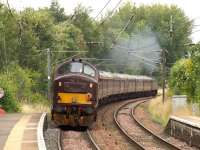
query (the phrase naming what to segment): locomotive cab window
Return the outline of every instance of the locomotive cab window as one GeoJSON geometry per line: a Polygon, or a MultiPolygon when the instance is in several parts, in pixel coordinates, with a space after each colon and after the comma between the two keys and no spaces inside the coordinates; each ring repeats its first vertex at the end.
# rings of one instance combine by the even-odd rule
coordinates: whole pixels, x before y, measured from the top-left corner
{"type": "Polygon", "coordinates": [[[78,62],[74,62],[70,64],[71,66],[71,70],[70,71],[74,73],[81,73],[83,68],[83,64],[78,62]]]}
{"type": "Polygon", "coordinates": [[[70,72],[75,73],[82,73],[83,68],[83,64],[78,62],[71,62],[73,63],[68,64],[70,63],[63,64],[58,70],[58,74],[62,74],[60,75],[65,74],[70,72]]]}
{"type": "Polygon", "coordinates": [[[95,75],[95,70],[91,67],[88,65],[84,65],[84,73],[90,76],[94,77],[95,75]]]}

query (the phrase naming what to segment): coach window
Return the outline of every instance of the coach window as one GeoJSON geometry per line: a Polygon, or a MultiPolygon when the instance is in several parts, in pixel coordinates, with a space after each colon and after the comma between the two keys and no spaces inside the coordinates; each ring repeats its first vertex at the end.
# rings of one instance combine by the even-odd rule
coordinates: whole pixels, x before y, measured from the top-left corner
{"type": "Polygon", "coordinates": [[[90,76],[94,77],[95,75],[95,70],[91,67],[88,65],[84,65],[84,73],[90,76]]]}

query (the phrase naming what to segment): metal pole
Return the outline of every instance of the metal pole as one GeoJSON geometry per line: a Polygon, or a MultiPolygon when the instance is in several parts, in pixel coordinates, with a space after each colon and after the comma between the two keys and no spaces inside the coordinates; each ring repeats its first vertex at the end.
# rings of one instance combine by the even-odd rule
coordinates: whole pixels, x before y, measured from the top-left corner
{"type": "Polygon", "coordinates": [[[8,62],[7,57],[6,44],[6,36],[5,31],[5,27],[4,24],[2,30],[3,28],[3,44],[4,58],[5,58],[4,61],[5,61],[4,64],[5,65],[4,68],[6,72],[7,75],[8,73],[8,62]]]}
{"type": "Polygon", "coordinates": [[[51,100],[51,58],[50,54],[51,56],[50,50],[48,47],[47,52],[47,70],[48,76],[47,74],[48,84],[48,90],[47,97],[48,95],[48,100],[51,100]]]}
{"type": "Polygon", "coordinates": [[[173,16],[171,14],[170,19],[170,32],[169,30],[170,34],[170,44],[172,47],[173,39],[173,16]]]}
{"type": "Polygon", "coordinates": [[[162,49],[162,101],[164,105],[165,99],[165,64],[166,60],[165,55],[165,51],[166,50],[162,49]]]}

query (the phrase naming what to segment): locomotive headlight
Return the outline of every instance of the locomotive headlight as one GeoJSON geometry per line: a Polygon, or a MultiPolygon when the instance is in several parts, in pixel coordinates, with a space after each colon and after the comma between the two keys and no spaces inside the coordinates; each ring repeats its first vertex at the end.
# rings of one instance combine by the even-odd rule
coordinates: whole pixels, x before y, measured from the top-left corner
{"type": "Polygon", "coordinates": [[[87,97],[88,101],[91,100],[92,96],[92,94],[91,93],[87,93],[87,97]]]}
{"type": "Polygon", "coordinates": [[[58,85],[61,86],[62,86],[62,82],[59,82],[58,85]]]}
{"type": "Polygon", "coordinates": [[[93,87],[93,83],[90,83],[89,86],[91,89],[93,87]]]}
{"type": "Polygon", "coordinates": [[[61,101],[61,97],[58,95],[57,97],[57,101],[60,102],[61,101]]]}

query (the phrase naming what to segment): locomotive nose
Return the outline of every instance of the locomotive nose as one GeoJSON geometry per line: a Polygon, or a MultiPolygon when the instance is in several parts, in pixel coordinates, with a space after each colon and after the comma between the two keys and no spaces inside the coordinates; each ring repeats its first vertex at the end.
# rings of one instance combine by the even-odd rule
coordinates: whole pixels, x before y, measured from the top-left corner
{"type": "Polygon", "coordinates": [[[93,102],[95,99],[97,85],[94,81],[87,78],[81,77],[68,76],[58,80],[58,81],[55,82],[56,89],[56,95],[57,103],[83,104],[92,104],[92,100],[93,102]]]}

